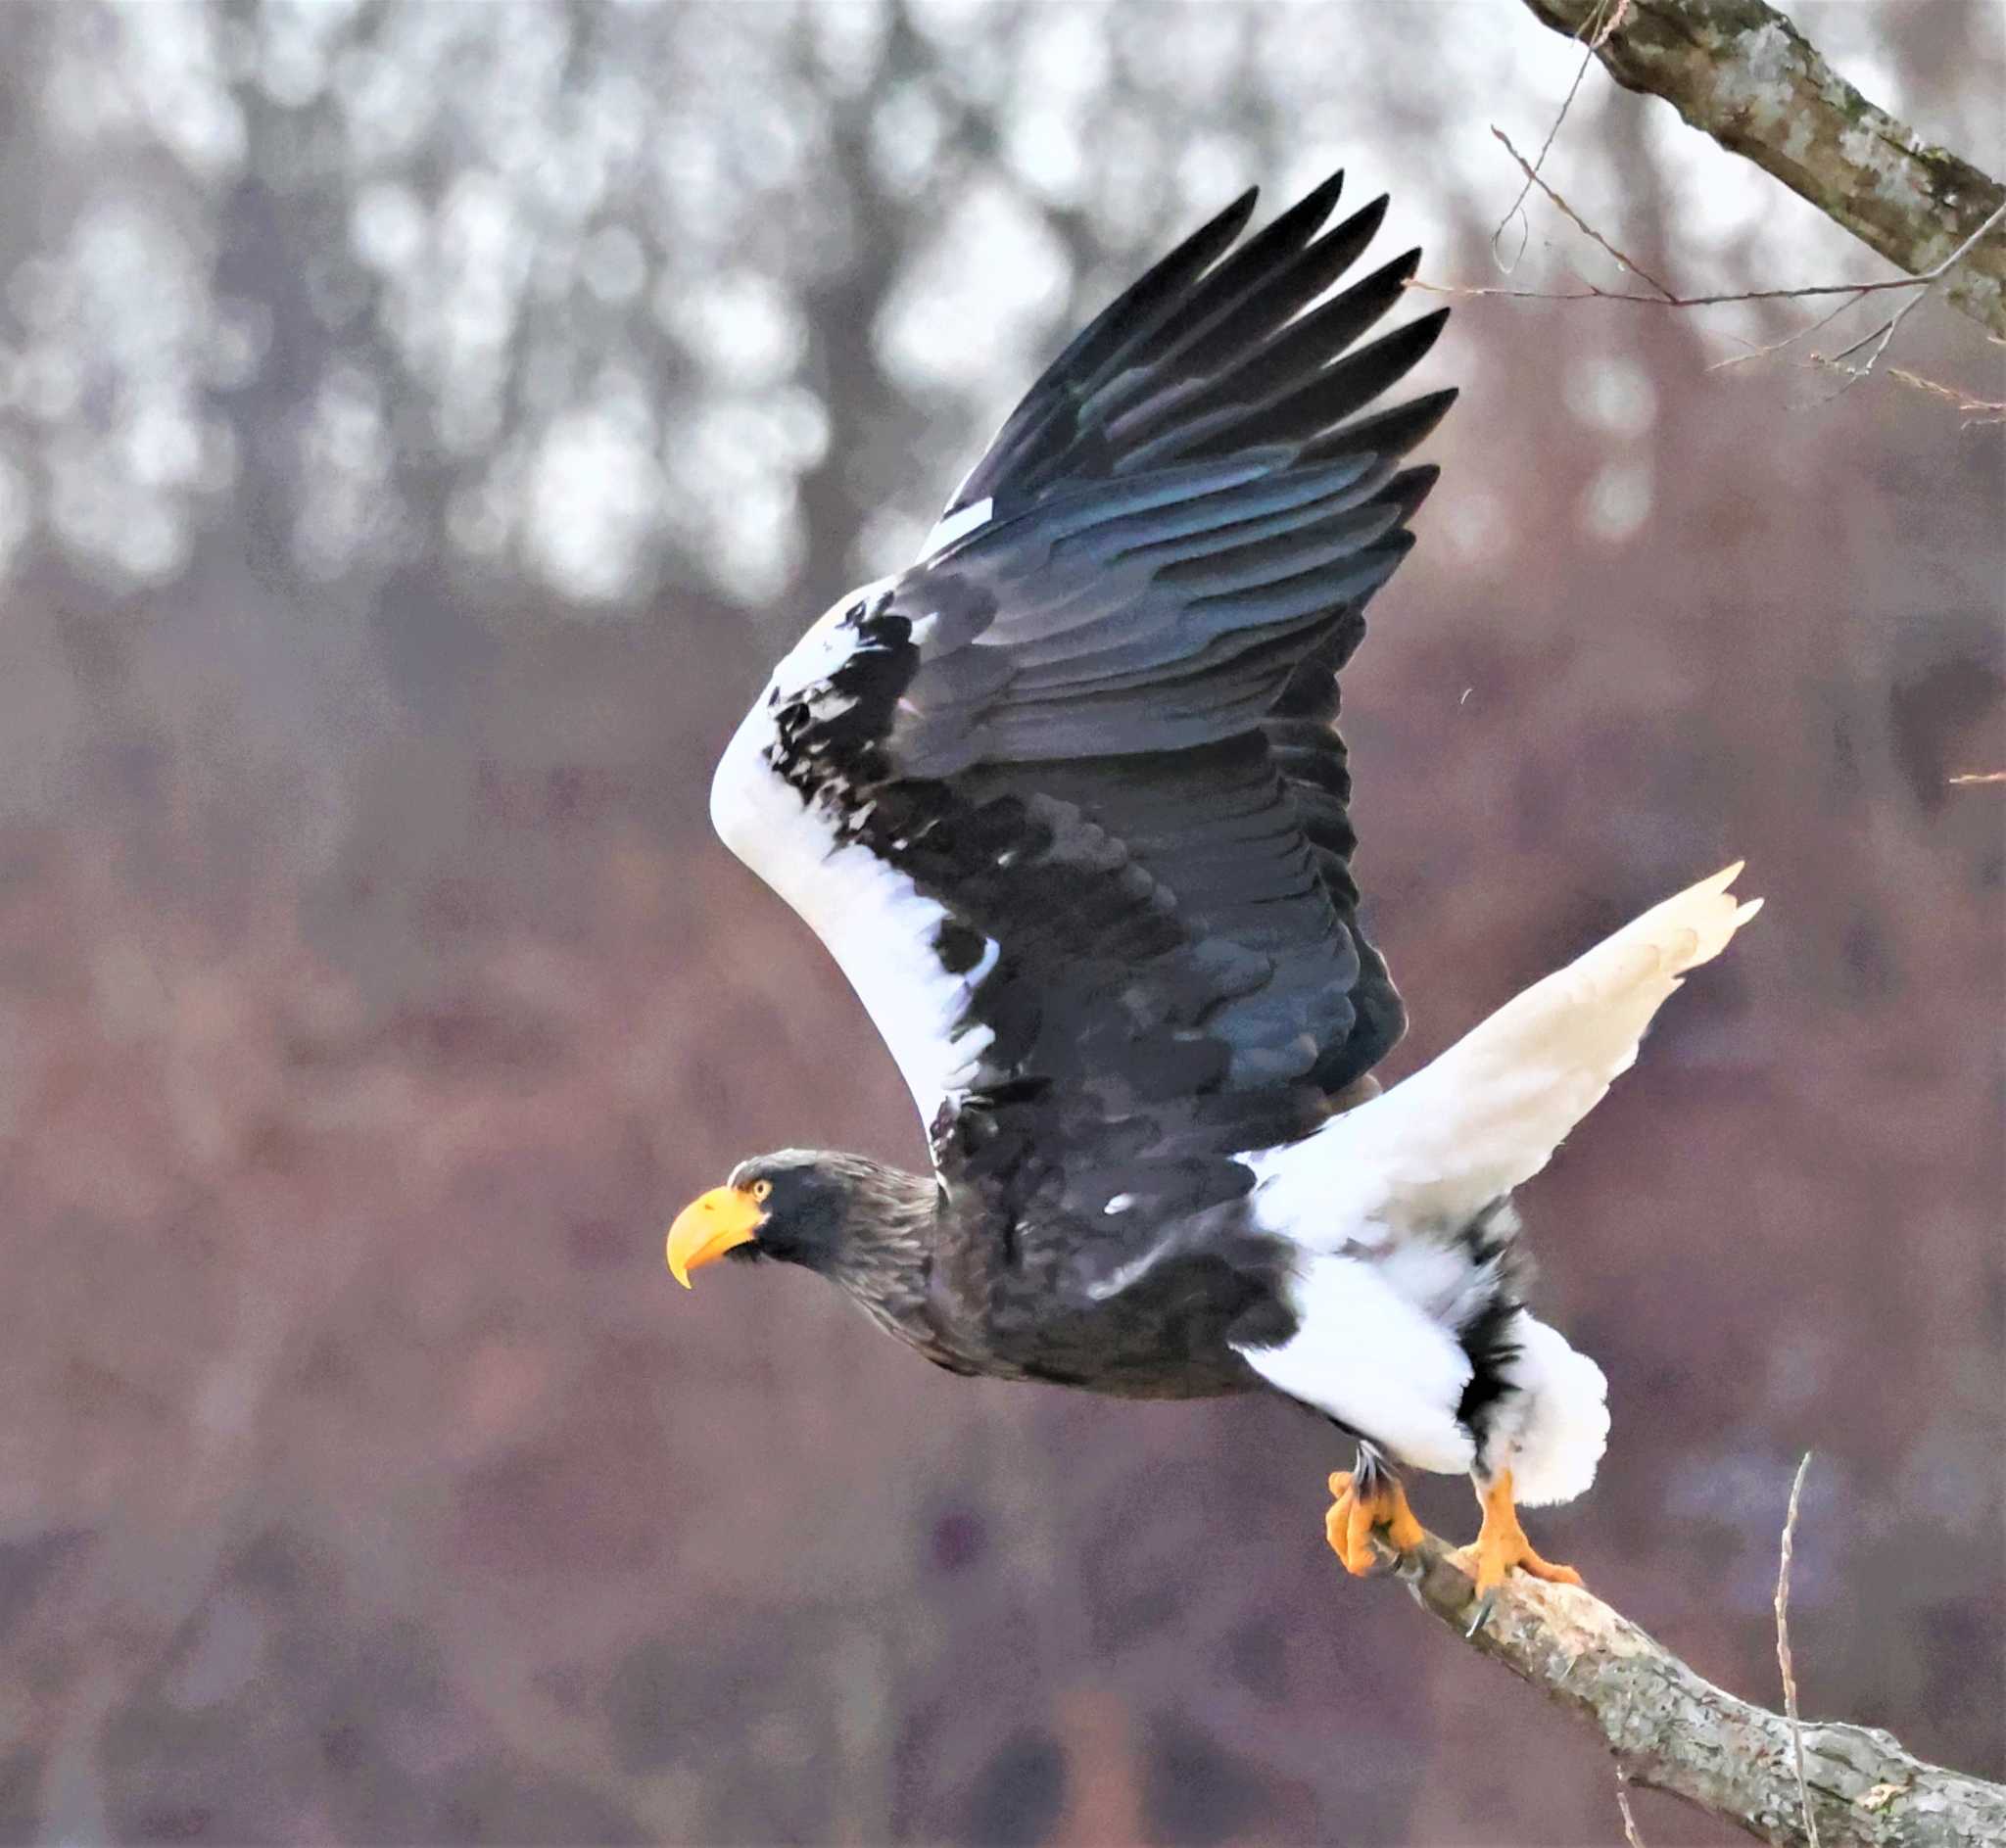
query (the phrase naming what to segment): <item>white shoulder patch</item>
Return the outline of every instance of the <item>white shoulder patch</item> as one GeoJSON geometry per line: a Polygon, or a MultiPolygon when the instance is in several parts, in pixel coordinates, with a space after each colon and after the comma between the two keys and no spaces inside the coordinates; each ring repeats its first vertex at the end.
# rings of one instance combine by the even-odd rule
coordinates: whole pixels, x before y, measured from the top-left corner
{"type": "Polygon", "coordinates": [[[966,1019],[973,991],[994,966],[999,946],[987,939],[977,965],[958,976],[942,967],[935,943],[948,912],[864,845],[839,838],[832,819],[811,806],[773,769],[774,700],[806,692],[848,655],[841,617],[858,599],[852,594],[817,623],[784,661],[730,741],[713,778],[709,809],[721,840],[809,924],[841,969],[884,1038],[928,1128],[942,1101],[967,1088],[992,1034],[966,1019]]]}
{"type": "Polygon", "coordinates": [[[928,562],[956,542],[989,522],[993,508],[993,498],[986,498],[943,517],[930,532],[920,550],[919,563],[928,562]]]}

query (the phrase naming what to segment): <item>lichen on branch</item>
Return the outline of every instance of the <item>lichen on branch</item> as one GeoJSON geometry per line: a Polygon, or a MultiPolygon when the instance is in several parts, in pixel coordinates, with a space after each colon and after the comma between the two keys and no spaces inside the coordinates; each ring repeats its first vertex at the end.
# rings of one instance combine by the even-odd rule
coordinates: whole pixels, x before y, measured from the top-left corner
{"type": "MultiPolygon", "coordinates": [[[[1801,1801],[1791,1720],[1714,1686],[1631,1621],[1587,1591],[1512,1574],[1469,1643],[1596,1727],[1627,1781],[1681,1797],[1767,1842],[1806,1848],[1815,1840],[1801,1801]]],[[[1808,1720],[1801,1726],[1806,1786],[1822,1848],[1963,1848],[1977,1842],[2006,1842],[2006,1787],[1921,1761],[1883,1730],[1808,1720]]],[[[1473,1585],[1441,1541],[1431,1535],[1398,1569],[1420,1605],[1461,1634],[1467,1634],[1476,1603],[1473,1585]]]]}
{"type": "MultiPolygon", "coordinates": [[[[1688,122],[1760,166],[1911,276],[1938,268],[2006,203],[2006,189],[1960,157],[1929,142],[1870,101],[1832,68],[1788,18],[1760,0],[1631,0],[1612,12],[1610,0],[1524,0],[1535,16],[1552,28],[1586,42],[1620,85],[1670,101],[1688,122]]],[[[2006,337],[2006,228],[1996,226],[1979,240],[1942,284],[1945,301],[1995,334],[2006,337]]]]}

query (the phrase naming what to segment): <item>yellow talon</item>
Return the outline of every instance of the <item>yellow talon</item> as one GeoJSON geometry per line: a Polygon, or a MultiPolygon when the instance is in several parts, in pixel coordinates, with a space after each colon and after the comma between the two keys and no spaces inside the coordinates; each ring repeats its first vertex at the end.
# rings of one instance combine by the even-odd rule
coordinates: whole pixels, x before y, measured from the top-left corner
{"type": "Polygon", "coordinates": [[[1487,1596],[1500,1586],[1508,1572],[1515,1568],[1547,1582],[1578,1586],[1584,1582],[1576,1569],[1547,1561],[1533,1548],[1520,1524],[1513,1499],[1511,1471],[1501,1470],[1487,1491],[1478,1491],[1484,1512],[1479,1534],[1474,1542],[1452,1553],[1451,1558],[1474,1579],[1479,1596],[1487,1596]]]}
{"type": "Polygon", "coordinates": [[[1374,1570],[1379,1560],[1372,1543],[1376,1530],[1396,1553],[1411,1552],[1425,1538],[1425,1531],[1411,1512],[1399,1482],[1389,1476],[1379,1476],[1363,1496],[1357,1493],[1353,1472],[1336,1472],[1328,1480],[1334,1502],[1326,1516],[1326,1539],[1350,1574],[1362,1577],[1374,1570]]]}

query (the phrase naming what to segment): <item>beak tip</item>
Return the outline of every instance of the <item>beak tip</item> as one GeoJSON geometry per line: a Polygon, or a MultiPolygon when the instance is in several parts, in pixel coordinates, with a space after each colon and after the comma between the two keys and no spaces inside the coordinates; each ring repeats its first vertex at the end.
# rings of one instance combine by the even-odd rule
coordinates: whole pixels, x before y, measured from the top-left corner
{"type": "Polygon", "coordinates": [[[683,1210],[669,1229],[665,1244],[665,1259],[671,1275],[686,1289],[692,1288],[691,1272],[753,1239],[763,1216],[749,1196],[729,1186],[711,1190],[683,1210]]]}

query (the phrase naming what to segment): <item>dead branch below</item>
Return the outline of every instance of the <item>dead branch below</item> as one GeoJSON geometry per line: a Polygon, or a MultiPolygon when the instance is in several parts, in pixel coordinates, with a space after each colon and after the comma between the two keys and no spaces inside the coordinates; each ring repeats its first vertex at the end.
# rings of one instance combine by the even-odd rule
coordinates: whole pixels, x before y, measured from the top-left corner
{"type": "MultiPolygon", "coordinates": [[[[1809,1721],[1801,1726],[1805,1797],[1800,1797],[1791,1723],[1786,1716],[1742,1700],[1706,1681],[1640,1628],[1585,1589],[1546,1584],[1514,1573],[1501,1589],[1487,1623],[1467,1641],[1596,1728],[1626,1780],[1678,1796],[1766,1841],[1794,1848],[1860,1844],[1864,1848],[1962,1848],[1981,1841],[2006,1841],[2006,1787],[1918,1760],[1884,1730],[1847,1724],[1809,1721]]],[[[1443,1543],[1432,1536],[1398,1568],[1419,1604],[1464,1636],[1475,1609],[1474,1587],[1443,1543]]]]}

